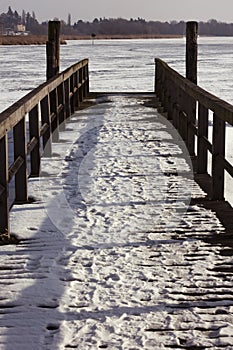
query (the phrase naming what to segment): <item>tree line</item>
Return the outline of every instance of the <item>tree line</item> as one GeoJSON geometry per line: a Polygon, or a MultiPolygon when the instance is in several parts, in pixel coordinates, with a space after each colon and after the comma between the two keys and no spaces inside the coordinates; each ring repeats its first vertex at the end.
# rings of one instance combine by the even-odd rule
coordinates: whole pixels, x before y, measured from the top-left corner
{"type": "MultiPolygon", "coordinates": [[[[61,20],[61,34],[70,35],[90,35],[94,36],[99,35],[185,35],[186,22],[182,21],[169,21],[164,22],[158,21],[147,21],[142,18],[133,19],[113,18],[95,18],[92,22],[79,19],[72,24],[71,21],[71,14],[68,14],[67,22],[61,20]]],[[[9,5],[8,12],[0,14],[0,29],[3,33],[7,30],[16,31],[17,26],[21,24],[25,27],[25,31],[38,35],[42,34],[47,35],[48,20],[41,23],[37,20],[35,12],[30,13],[23,10],[20,15],[17,11],[13,11],[9,5]]],[[[206,22],[199,22],[199,35],[218,36],[233,36],[233,23],[225,23],[212,19],[206,22]]]]}

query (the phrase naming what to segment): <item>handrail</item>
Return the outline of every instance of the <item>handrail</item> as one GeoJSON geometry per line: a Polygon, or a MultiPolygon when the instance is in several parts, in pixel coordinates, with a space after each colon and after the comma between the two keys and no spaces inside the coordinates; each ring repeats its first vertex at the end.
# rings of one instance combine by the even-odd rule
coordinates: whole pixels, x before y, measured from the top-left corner
{"type": "Polygon", "coordinates": [[[198,101],[204,106],[209,109],[218,114],[220,118],[227,122],[231,125],[233,125],[233,105],[232,105],[193,83],[181,75],[173,69],[165,62],[158,58],[154,59],[158,68],[160,64],[160,66],[168,72],[170,79],[178,84],[180,88],[193,98],[198,101]]]}
{"type": "Polygon", "coordinates": [[[186,143],[189,153],[197,160],[197,174],[208,174],[208,151],[212,156],[211,175],[211,187],[207,193],[210,198],[214,200],[224,200],[224,184],[225,186],[224,172],[227,171],[232,177],[233,171],[233,167],[225,158],[225,150],[226,146],[225,137],[226,122],[233,126],[233,106],[225,101],[219,98],[193,83],[181,75],[160,59],[156,58],[155,92],[164,107],[168,117],[173,123],[186,143]],[[213,126],[212,141],[208,139],[209,134],[208,129],[209,121],[209,117],[212,112],[213,118],[213,126]]]}
{"type": "Polygon", "coordinates": [[[40,144],[42,140],[43,151],[46,156],[51,156],[52,152],[52,141],[59,141],[59,126],[64,123],[89,93],[89,82],[88,59],[84,59],[73,65],[33,90],[1,113],[0,114],[0,216],[0,236],[5,233],[9,238],[10,234],[9,211],[9,183],[15,176],[15,202],[26,203],[28,200],[28,192],[27,188],[29,176],[39,176],[40,172],[41,149],[40,144]],[[13,131],[14,160],[12,164],[8,164],[9,147],[8,146],[8,133],[13,131]],[[28,169],[27,162],[27,155],[30,155],[30,169],[28,169]],[[26,126],[26,116],[28,116],[28,133],[26,126]]]}
{"type": "Polygon", "coordinates": [[[75,72],[85,67],[88,63],[88,59],[84,59],[68,68],[64,71],[60,73],[46,82],[42,84],[30,92],[1,113],[0,114],[0,138],[3,137],[6,131],[10,131],[9,130],[8,126],[9,124],[11,129],[13,127],[24,117],[22,116],[28,113],[46,96],[55,89],[66,80],[70,78],[75,72]]]}

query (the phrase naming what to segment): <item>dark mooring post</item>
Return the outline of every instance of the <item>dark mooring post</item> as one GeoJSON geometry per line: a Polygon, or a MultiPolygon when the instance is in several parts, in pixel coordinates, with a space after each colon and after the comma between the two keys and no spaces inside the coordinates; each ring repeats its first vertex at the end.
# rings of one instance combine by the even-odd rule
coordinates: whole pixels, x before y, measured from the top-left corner
{"type": "Polygon", "coordinates": [[[198,23],[193,21],[186,23],[186,78],[193,82],[193,83],[197,84],[197,45],[198,27],[198,23]]]}
{"type": "Polygon", "coordinates": [[[59,73],[60,61],[60,21],[49,21],[48,28],[48,40],[46,44],[47,62],[47,80],[59,73]]]}
{"type": "MultiPolygon", "coordinates": [[[[197,42],[198,26],[197,22],[187,22],[186,27],[186,78],[195,84],[197,84],[197,42]]],[[[187,133],[186,144],[191,157],[195,155],[195,134],[193,130],[190,126],[190,124],[187,124],[187,129],[186,131],[187,133]]],[[[186,102],[186,109],[188,116],[189,121],[195,126],[196,120],[196,102],[193,98],[189,97],[186,102]]]]}

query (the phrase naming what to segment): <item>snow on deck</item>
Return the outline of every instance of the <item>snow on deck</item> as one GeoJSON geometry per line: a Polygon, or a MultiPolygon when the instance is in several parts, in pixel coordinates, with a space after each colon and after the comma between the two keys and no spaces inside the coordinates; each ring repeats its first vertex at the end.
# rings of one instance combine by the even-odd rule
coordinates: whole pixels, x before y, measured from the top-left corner
{"type": "Polygon", "coordinates": [[[179,136],[170,123],[153,108],[144,105],[150,96],[116,95],[98,99],[98,104],[85,110],[76,112],[66,126],[66,131],[61,132],[60,142],[53,145],[53,155],[51,159],[43,158],[41,179],[30,179],[29,193],[37,200],[29,205],[15,206],[11,212],[11,231],[22,240],[17,246],[2,246],[0,250],[0,346],[1,350],[114,349],[233,349],[233,322],[232,273],[223,273],[224,267],[230,266],[232,259],[226,248],[221,255],[222,247],[205,243],[202,239],[214,233],[221,233],[224,229],[211,211],[199,206],[189,204],[191,196],[198,198],[205,195],[193,180],[191,166],[187,152],[179,136]]]}

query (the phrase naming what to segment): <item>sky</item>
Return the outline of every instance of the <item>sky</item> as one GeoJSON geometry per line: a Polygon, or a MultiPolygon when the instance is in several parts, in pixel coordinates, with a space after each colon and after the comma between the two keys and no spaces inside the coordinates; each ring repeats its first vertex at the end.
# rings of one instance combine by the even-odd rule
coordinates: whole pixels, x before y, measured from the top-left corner
{"type": "Polygon", "coordinates": [[[69,12],[73,23],[80,19],[91,21],[95,18],[105,17],[108,18],[116,18],[120,17],[129,19],[141,17],[147,20],[158,20],[162,21],[179,20],[189,21],[187,20],[205,21],[212,19],[225,22],[233,22],[233,0],[223,0],[219,1],[211,0],[197,0],[193,1],[187,0],[102,0],[86,0],[84,1],[75,0],[0,0],[0,13],[6,12],[9,5],[13,10],[17,10],[21,15],[22,9],[30,13],[34,11],[39,22],[56,18],[67,21],[69,12]]]}

